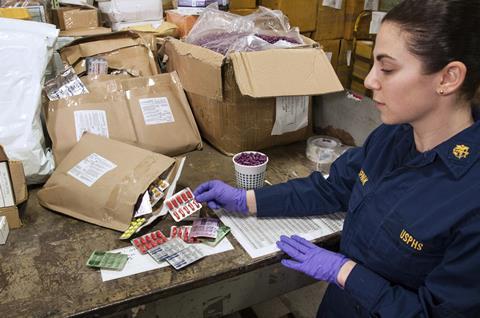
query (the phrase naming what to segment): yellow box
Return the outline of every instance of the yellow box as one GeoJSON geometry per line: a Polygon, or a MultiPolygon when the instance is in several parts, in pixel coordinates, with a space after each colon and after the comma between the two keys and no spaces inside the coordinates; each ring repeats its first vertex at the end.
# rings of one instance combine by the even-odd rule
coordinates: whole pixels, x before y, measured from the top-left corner
{"type": "Polygon", "coordinates": [[[353,76],[361,80],[364,80],[367,76],[371,68],[371,64],[368,62],[362,59],[355,59],[354,63],[353,64],[353,76]]]}
{"type": "Polygon", "coordinates": [[[300,32],[305,32],[314,31],[316,27],[317,13],[317,0],[298,0],[294,1],[284,0],[260,0],[259,4],[268,8],[280,10],[289,18],[290,25],[293,27],[296,26],[300,28],[300,32]]]}
{"type": "Polygon", "coordinates": [[[244,8],[242,9],[230,9],[229,12],[242,16],[245,16],[253,13],[257,11],[257,9],[255,8],[244,8]]]}
{"type": "Polygon", "coordinates": [[[357,41],[356,44],[356,48],[355,52],[356,56],[359,56],[364,58],[370,60],[372,59],[373,51],[373,41],[357,41]]]}

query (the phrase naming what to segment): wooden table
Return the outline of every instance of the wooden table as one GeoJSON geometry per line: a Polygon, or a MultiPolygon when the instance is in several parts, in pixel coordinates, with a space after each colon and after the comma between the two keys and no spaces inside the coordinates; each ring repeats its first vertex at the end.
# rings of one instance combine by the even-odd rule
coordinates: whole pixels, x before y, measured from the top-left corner
{"type": "MultiPolygon", "coordinates": [[[[45,209],[38,204],[36,194],[38,189],[32,188],[29,199],[22,210],[23,227],[10,232],[6,245],[0,245],[0,317],[58,317],[81,316],[97,317],[125,312],[134,308],[146,308],[145,303],[156,311],[160,310],[168,317],[217,317],[314,282],[304,275],[286,269],[279,265],[281,253],[260,259],[251,259],[230,233],[228,237],[236,249],[223,253],[209,256],[182,270],[176,271],[170,267],[151,271],[103,283],[99,271],[85,266],[86,261],[93,250],[109,250],[129,246],[126,242],[120,241],[118,232],[80,221],[45,209]]],[[[206,144],[204,150],[188,153],[179,185],[194,188],[204,181],[215,178],[234,184],[234,171],[231,157],[224,156],[206,144]]],[[[296,177],[308,176],[314,167],[305,157],[305,142],[278,147],[264,151],[270,157],[266,179],[274,184],[296,177]]],[[[322,245],[329,247],[338,245],[339,235],[332,235],[321,240],[322,245]]],[[[171,222],[167,217],[152,228],[168,231],[171,222]]]]}

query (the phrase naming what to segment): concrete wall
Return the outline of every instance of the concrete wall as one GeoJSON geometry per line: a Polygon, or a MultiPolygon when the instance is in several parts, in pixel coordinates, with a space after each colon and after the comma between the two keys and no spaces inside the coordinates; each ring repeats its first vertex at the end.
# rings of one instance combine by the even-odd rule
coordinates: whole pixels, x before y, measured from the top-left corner
{"type": "Polygon", "coordinates": [[[372,100],[365,96],[360,102],[347,97],[347,93],[345,92],[334,93],[316,97],[314,101],[313,115],[314,119],[314,129],[317,134],[324,134],[339,138],[344,144],[358,146],[362,145],[365,140],[372,131],[381,124],[379,114],[372,100]]]}

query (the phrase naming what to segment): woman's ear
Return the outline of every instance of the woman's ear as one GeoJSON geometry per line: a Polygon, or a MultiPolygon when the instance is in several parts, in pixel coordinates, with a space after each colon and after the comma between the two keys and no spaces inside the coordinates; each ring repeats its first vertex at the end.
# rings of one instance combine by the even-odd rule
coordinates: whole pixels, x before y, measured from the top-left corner
{"type": "Polygon", "coordinates": [[[449,95],[455,93],[459,91],[465,79],[466,74],[467,70],[465,65],[461,62],[457,61],[453,61],[446,65],[440,72],[440,83],[438,88],[437,86],[437,92],[441,95],[449,95]]]}

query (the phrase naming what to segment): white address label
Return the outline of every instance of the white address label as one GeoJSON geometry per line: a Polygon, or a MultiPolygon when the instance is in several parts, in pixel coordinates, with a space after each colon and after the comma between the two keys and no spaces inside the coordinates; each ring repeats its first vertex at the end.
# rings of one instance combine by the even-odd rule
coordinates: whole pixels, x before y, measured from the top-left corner
{"type": "Polygon", "coordinates": [[[143,114],[144,120],[146,125],[154,125],[174,122],[174,118],[167,98],[165,97],[160,97],[156,98],[150,98],[140,99],[139,102],[143,114]]]}
{"type": "Polygon", "coordinates": [[[3,207],[7,207],[15,205],[12,186],[9,173],[7,162],[1,162],[0,165],[0,208],[3,207]]]}
{"type": "Polygon", "coordinates": [[[103,136],[109,138],[108,126],[106,112],[102,110],[84,110],[80,111],[74,111],[75,126],[76,132],[76,137],[78,142],[82,136],[84,132],[88,132],[97,135],[103,136]]]}
{"type": "Polygon", "coordinates": [[[70,170],[68,171],[68,175],[69,175],[81,182],[87,186],[90,187],[99,179],[108,172],[112,170],[118,166],[99,155],[95,153],[93,153],[80,162],[70,170]]]}

